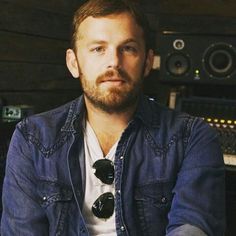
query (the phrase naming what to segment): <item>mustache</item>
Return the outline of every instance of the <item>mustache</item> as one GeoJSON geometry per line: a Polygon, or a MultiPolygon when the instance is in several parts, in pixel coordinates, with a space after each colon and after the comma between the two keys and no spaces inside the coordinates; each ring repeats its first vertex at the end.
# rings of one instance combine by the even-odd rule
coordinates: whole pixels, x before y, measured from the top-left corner
{"type": "Polygon", "coordinates": [[[117,69],[112,69],[108,70],[104,73],[98,76],[97,81],[98,84],[107,80],[109,80],[113,78],[114,77],[115,77],[122,80],[126,82],[129,82],[131,80],[129,75],[128,74],[128,73],[123,70],[119,69],[115,70],[117,69]]]}

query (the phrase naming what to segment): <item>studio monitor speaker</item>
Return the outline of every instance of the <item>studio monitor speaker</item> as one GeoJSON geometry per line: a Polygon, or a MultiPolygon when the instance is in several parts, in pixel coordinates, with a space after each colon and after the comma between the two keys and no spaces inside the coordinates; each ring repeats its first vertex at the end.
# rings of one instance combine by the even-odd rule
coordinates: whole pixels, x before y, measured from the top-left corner
{"type": "Polygon", "coordinates": [[[157,44],[160,54],[160,80],[164,82],[175,83],[194,83],[215,84],[236,85],[236,36],[191,34],[170,33],[164,34],[164,33],[159,36],[157,44]]]}

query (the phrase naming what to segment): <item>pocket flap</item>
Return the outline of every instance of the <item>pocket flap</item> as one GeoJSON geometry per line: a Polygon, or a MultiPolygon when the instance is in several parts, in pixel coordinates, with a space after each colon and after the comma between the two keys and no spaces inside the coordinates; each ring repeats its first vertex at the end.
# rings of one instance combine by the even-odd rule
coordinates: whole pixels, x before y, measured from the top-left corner
{"type": "Polygon", "coordinates": [[[38,184],[38,192],[40,200],[40,204],[43,206],[46,206],[54,202],[61,201],[71,201],[73,197],[73,192],[71,188],[72,187],[67,186],[57,182],[45,181],[40,181],[38,184]]]}

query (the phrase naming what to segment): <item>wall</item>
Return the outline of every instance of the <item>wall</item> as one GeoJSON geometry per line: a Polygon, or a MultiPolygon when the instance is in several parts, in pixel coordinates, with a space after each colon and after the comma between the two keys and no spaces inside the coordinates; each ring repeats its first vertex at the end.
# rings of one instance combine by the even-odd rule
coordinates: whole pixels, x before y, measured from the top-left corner
{"type": "Polygon", "coordinates": [[[76,0],[49,0],[45,1],[31,0],[1,0],[0,5],[0,100],[6,105],[13,105],[22,104],[33,105],[36,112],[40,112],[56,106],[77,97],[80,93],[80,87],[79,82],[72,78],[65,66],[65,51],[69,46],[69,31],[72,14],[74,10],[82,1],[76,0]]]}

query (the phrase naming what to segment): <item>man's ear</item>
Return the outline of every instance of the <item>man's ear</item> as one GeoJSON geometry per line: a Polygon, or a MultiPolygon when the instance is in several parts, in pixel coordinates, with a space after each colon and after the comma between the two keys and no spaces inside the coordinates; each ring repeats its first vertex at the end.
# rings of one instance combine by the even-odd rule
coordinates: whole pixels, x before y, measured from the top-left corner
{"type": "Polygon", "coordinates": [[[77,59],[75,53],[72,49],[68,49],[66,52],[66,61],[67,67],[74,78],[78,78],[79,76],[79,67],[77,59]]]}
{"type": "Polygon", "coordinates": [[[144,77],[146,77],[150,72],[152,68],[154,59],[154,53],[152,49],[149,49],[147,53],[144,72],[144,77]]]}

